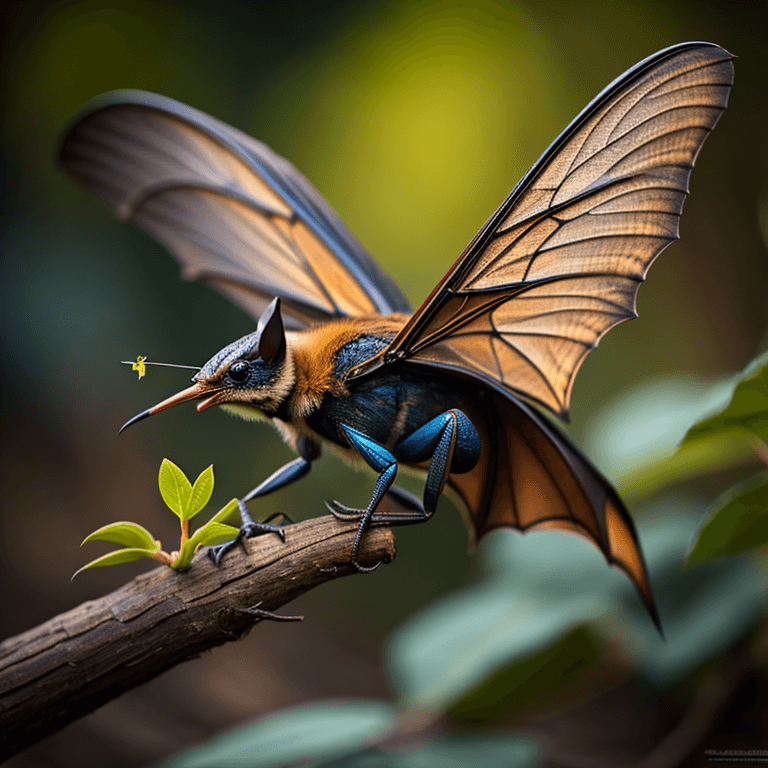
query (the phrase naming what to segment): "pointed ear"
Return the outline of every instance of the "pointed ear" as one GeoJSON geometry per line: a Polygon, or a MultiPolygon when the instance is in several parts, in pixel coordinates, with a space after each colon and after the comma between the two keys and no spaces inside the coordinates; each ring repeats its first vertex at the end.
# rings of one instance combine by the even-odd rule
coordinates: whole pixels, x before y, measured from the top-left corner
{"type": "Polygon", "coordinates": [[[285,332],[280,310],[280,298],[275,298],[264,311],[258,323],[259,339],[259,356],[268,363],[273,363],[285,356],[286,348],[285,332]]]}

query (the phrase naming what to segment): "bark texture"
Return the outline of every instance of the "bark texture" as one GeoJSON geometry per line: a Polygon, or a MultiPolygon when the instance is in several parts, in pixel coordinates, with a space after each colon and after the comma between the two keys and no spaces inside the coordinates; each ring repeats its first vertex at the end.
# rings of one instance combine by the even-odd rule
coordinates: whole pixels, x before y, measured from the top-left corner
{"type": "MultiPolygon", "coordinates": [[[[328,516],[286,526],[286,542],[269,533],[249,541],[226,555],[220,567],[215,567],[203,552],[197,554],[190,568],[181,574],[163,566],[140,576],[109,595],[84,604],[0,645],[0,759],[5,759],[128,690],[213,647],[241,638],[260,618],[242,611],[256,605],[272,612],[311,588],[329,580],[356,572],[349,561],[357,526],[328,516]]],[[[363,566],[392,560],[395,555],[394,536],[389,528],[371,528],[366,534],[358,559],[363,566]]]]}

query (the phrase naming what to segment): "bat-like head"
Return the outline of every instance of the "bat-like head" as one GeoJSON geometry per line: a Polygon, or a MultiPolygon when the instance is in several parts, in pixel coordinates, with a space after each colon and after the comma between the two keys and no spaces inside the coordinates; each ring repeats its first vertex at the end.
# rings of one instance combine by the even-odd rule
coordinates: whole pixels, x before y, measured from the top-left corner
{"type": "Polygon", "coordinates": [[[245,417],[271,416],[275,414],[288,396],[294,384],[293,367],[287,348],[285,332],[280,310],[280,303],[278,297],[266,308],[259,321],[256,331],[230,344],[215,354],[194,376],[192,385],[133,418],[122,427],[121,431],[140,420],[175,405],[192,400],[198,400],[197,410],[201,411],[215,405],[223,405],[245,417]]]}

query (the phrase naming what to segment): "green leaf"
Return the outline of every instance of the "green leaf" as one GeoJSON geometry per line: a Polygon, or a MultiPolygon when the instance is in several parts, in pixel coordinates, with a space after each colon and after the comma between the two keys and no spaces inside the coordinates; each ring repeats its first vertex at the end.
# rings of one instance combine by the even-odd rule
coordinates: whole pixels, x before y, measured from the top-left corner
{"type": "Polygon", "coordinates": [[[167,506],[182,520],[188,519],[187,514],[192,491],[191,484],[181,469],[165,457],[161,465],[159,473],[159,488],[163,499],[167,506]]]}
{"type": "Polygon", "coordinates": [[[738,429],[748,430],[764,442],[768,442],[768,351],[751,362],[733,381],[733,390],[729,405],[719,413],[698,423],[688,431],[684,442],[706,435],[717,435],[738,429]]]}
{"type": "Polygon", "coordinates": [[[480,582],[428,608],[398,630],[387,648],[387,670],[393,688],[405,706],[439,713],[448,710],[467,720],[497,717],[503,707],[510,711],[530,706],[558,687],[558,671],[577,685],[579,676],[601,657],[600,638],[613,635],[635,655],[636,664],[657,683],[674,682],[745,635],[760,613],[761,580],[753,564],[742,559],[727,562],[725,569],[684,571],[683,554],[702,516],[703,504],[683,499],[660,500],[642,520],[639,537],[645,553],[667,641],[663,643],[629,580],[619,570],[608,568],[598,550],[582,539],[554,532],[526,533],[495,531],[481,540],[478,552],[489,572],[480,582]],[[559,668],[554,655],[569,657],[575,666],[559,668]],[[598,621],[599,634],[583,629],[591,621],[598,621]]]}
{"type": "Polygon", "coordinates": [[[238,509],[238,498],[234,498],[224,506],[209,522],[223,523],[231,517],[238,509]]]}
{"type": "Polygon", "coordinates": [[[92,568],[113,565],[137,560],[145,557],[153,559],[156,549],[130,548],[125,548],[105,555],[89,563],[78,570],[73,576],[73,578],[83,571],[92,568]]]}
{"type": "MultiPolygon", "coordinates": [[[[489,575],[477,584],[430,607],[400,628],[391,640],[387,649],[387,669],[392,688],[406,708],[443,712],[463,700],[493,677],[508,672],[511,665],[524,665],[585,623],[608,611],[612,595],[631,592],[631,586],[624,575],[607,567],[601,555],[588,542],[562,533],[495,531],[480,543],[481,558],[491,567],[489,575]]],[[[521,685],[531,675],[521,667],[517,679],[521,685]]],[[[517,691],[512,689],[508,696],[517,697],[517,691]]]]}
{"type": "Polygon", "coordinates": [[[95,531],[85,538],[81,545],[91,541],[102,540],[113,542],[132,548],[158,550],[160,545],[148,530],[142,526],[131,522],[117,522],[105,526],[95,531]]]}
{"type": "Polygon", "coordinates": [[[681,444],[692,424],[703,416],[726,405],[733,391],[734,377],[711,382],[685,377],[664,377],[647,382],[629,391],[602,410],[589,427],[584,440],[587,455],[613,480],[625,501],[630,503],[649,496],[663,488],[686,479],[735,465],[754,461],[754,453],[741,433],[714,437],[707,436],[681,444]]]}
{"type": "Polygon", "coordinates": [[[714,506],[714,511],[699,533],[688,555],[688,564],[694,564],[747,551],[768,544],[768,473],[760,473],[732,488],[720,497],[714,506]]]}
{"type": "Polygon", "coordinates": [[[214,478],[213,465],[209,465],[197,478],[192,488],[187,514],[185,519],[190,519],[196,515],[206,506],[210,499],[214,488],[214,478]]]}
{"type": "Polygon", "coordinates": [[[193,559],[195,552],[195,546],[190,539],[181,548],[178,555],[171,565],[174,570],[181,571],[187,568],[193,559]]]}
{"type": "Polygon", "coordinates": [[[182,570],[187,567],[193,558],[198,546],[213,546],[233,540],[237,535],[240,529],[211,520],[199,529],[195,533],[182,547],[178,557],[171,566],[176,570],[182,570]]]}
{"type": "Polygon", "coordinates": [[[497,768],[501,766],[508,768],[531,768],[539,763],[541,750],[533,739],[508,731],[500,733],[481,733],[470,735],[451,735],[435,738],[406,752],[408,759],[401,768],[497,768]]]}
{"type": "Polygon", "coordinates": [[[664,576],[656,578],[654,585],[658,599],[659,611],[663,621],[666,643],[651,636],[642,616],[635,627],[628,627],[626,637],[636,648],[640,673],[658,686],[666,687],[677,683],[709,659],[729,652],[735,643],[746,636],[761,618],[764,586],[754,564],[742,557],[703,564],[695,569],[686,570],[680,561],[664,576]]]}
{"type": "Polygon", "coordinates": [[[235,497],[217,513],[207,523],[197,530],[194,534],[182,547],[177,558],[171,566],[176,570],[183,570],[192,562],[197,546],[213,546],[234,539],[240,529],[225,524],[221,521],[228,519],[237,509],[238,501],[235,497]]]}
{"type": "Polygon", "coordinates": [[[210,520],[207,524],[198,529],[190,540],[196,546],[211,546],[233,540],[239,534],[239,529],[235,527],[210,520]]]}
{"type": "Polygon", "coordinates": [[[277,713],[248,725],[230,730],[207,743],[180,753],[161,764],[161,768],[200,768],[212,766],[227,768],[247,765],[251,768],[274,768],[315,762],[320,759],[339,757],[364,748],[383,736],[396,722],[396,709],[384,701],[364,700],[335,700],[302,706],[277,713]]]}
{"type": "Polygon", "coordinates": [[[496,733],[484,731],[479,733],[439,736],[422,743],[406,746],[400,745],[397,751],[383,751],[377,748],[369,749],[335,760],[319,764],[314,768],[499,768],[532,768],[540,764],[541,750],[533,739],[514,732],[504,731],[496,733]]]}
{"type": "Polygon", "coordinates": [[[598,662],[604,649],[604,644],[599,636],[587,626],[582,625],[553,642],[521,659],[517,659],[494,674],[453,705],[450,710],[450,721],[474,726],[497,722],[528,709],[555,699],[562,702],[563,694],[578,688],[594,664],[598,662]]]}
{"type": "Polygon", "coordinates": [[[754,563],[748,558],[736,557],[687,569],[685,565],[685,551],[700,522],[704,505],[679,499],[658,500],[643,516],[639,534],[651,566],[651,578],[666,639],[663,643],[637,604],[629,606],[628,623],[621,631],[627,651],[634,653],[641,674],[658,686],[672,686],[709,659],[725,652],[748,633],[761,616],[763,596],[766,586],[754,563]]]}

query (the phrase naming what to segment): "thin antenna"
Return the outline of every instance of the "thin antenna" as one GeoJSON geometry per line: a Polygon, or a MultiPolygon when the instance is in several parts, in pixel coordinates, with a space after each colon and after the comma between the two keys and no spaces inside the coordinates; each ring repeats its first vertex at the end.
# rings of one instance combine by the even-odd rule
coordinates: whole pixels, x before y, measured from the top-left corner
{"type": "MultiPolygon", "coordinates": [[[[201,370],[201,367],[197,366],[182,365],[176,364],[165,363],[157,362],[143,361],[143,365],[151,365],[167,367],[186,369],[197,370],[201,370]]],[[[120,361],[121,364],[130,365],[134,365],[136,361],[120,361]]]]}

